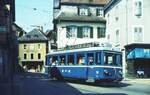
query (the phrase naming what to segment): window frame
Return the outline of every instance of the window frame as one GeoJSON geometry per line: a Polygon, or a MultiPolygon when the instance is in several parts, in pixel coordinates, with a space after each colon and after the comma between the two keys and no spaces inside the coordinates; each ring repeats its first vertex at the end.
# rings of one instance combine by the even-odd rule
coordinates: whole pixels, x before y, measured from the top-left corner
{"type": "Polygon", "coordinates": [[[116,29],[116,34],[115,32],[116,39],[115,41],[116,43],[117,44],[121,43],[119,42],[120,38],[120,30],[118,29],[116,29]]]}
{"type": "Polygon", "coordinates": [[[25,43],[23,46],[24,51],[25,50],[27,49],[27,45],[25,43]]]}
{"type": "Polygon", "coordinates": [[[97,38],[105,38],[106,36],[106,27],[97,27],[97,38]],[[104,31],[101,30],[102,28],[103,30],[104,31]]]}
{"type": "Polygon", "coordinates": [[[38,44],[38,48],[40,51],[41,47],[41,44],[38,44]]]}
{"type": "Polygon", "coordinates": [[[31,60],[35,59],[34,58],[34,54],[32,52],[30,55],[31,60]]]}
{"type": "Polygon", "coordinates": [[[38,60],[42,59],[41,58],[41,53],[38,53],[38,60]]]}
{"type": "Polygon", "coordinates": [[[98,16],[103,17],[104,15],[104,10],[101,8],[97,8],[96,11],[96,16],[98,16]]]}
{"type": "Polygon", "coordinates": [[[25,61],[27,58],[27,54],[25,52],[23,57],[25,61]]]}
{"type": "MultiPolygon", "coordinates": [[[[139,43],[144,41],[144,33],[143,30],[144,32],[144,27],[142,26],[134,26],[133,29],[133,42],[139,43]],[[137,35],[138,39],[136,39],[135,32],[135,31],[136,28],[140,28],[141,29],[141,33],[143,34],[139,34],[137,35]],[[139,41],[139,39],[140,39],[140,40],[139,41]]],[[[138,30],[137,30],[138,32],[140,31],[138,30]]]]}
{"type": "Polygon", "coordinates": [[[143,15],[143,0],[134,0],[133,3],[133,15],[137,17],[142,17],[143,15]],[[139,5],[140,4],[142,5],[139,5]],[[139,11],[140,11],[140,12],[139,13],[139,11]]]}
{"type": "Polygon", "coordinates": [[[90,8],[86,6],[79,6],[78,9],[78,15],[81,16],[89,16],[90,14],[90,8]]]}
{"type": "Polygon", "coordinates": [[[66,37],[69,38],[77,38],[78,26],[72,25],[71,26],[67,26],[66,29],[66,37]],[[69,34],[69,35],[68,36],[68,34],[69,34]]]}
{"type": "Polygon", "coordinates": [[[90,36],[91,28],[88,26],[83,26],[82,29],[82,37],[85,38],[90,38],[90,36]]]}

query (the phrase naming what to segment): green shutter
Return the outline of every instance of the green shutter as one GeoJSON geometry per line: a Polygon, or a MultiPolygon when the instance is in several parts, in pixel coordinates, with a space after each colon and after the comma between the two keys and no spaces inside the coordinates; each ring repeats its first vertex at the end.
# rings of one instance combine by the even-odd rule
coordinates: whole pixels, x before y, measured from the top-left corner
{"type": "Polygon", "coordinates": [[[97,37],[100,38],[100,27],[97,27],[97,37]]]}
{"type": "Polygon", "coordinates": [[[77,38],[82,38],[82,27],[78,27],[77,36],[77,38]]]}
{"type": "Polygon", "coordinates": [[[102,30],[103,32],[102,37],[105,38],[106,34],[106,28],[103,28],[102,30]]]}
{"type": "Polygon", "coordinates": [[[90,38],[93,38],[93,27],[90,27],[90,38]]]}
{"type": "Polygon", "coordinates": [[[100,10],[96,9],[96,16],[100,16],[98,14],[98,11],[100,10]]]}
{"type": "Polygon", "coordinates": [[[89,8],[87,8],[88,10],[88,16],[91,16],[91,12],[89,8]]]}

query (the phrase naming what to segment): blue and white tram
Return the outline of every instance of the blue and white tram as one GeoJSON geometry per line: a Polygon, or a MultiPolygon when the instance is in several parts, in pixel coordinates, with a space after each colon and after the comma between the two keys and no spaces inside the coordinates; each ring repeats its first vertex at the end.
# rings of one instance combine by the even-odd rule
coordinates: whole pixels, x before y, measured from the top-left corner
{"type": "Polygon", "coordinates": [[[101,47],[90,47],[92,48],[88,48],[72,50],[58,51],[47,54],[46,59],[46,67],[49,74],[53,77],[58,78],[56,79],[69,78],[74,78],[87,80],[91,79],[95,81],[99,80],[102,81],[120,81],[123,79],[122,70],[122,53],[118,51],[102,49],[101,47]]]}

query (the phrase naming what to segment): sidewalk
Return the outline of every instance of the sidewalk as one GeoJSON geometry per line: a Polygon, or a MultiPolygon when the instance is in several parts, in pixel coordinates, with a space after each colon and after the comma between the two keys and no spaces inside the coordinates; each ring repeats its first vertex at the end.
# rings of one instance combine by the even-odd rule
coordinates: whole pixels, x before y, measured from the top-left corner
{"type": "Polygon", "coordinates": [[[142,78],[136,78],[134,79],[126,78],[122,81],[125,82],[136,83],[146,85],[150,85],[150,78],[144,78],[146,79],[142,78]]]}
{"type": "Polygon", "coordinates": [[[4,81],[0,81],[0,95],[21,95],[20,92],[20,80],[18,76],[14,76],[14,81],[8,81],[10,82],[6,81],[8,82],[4,81]]]}

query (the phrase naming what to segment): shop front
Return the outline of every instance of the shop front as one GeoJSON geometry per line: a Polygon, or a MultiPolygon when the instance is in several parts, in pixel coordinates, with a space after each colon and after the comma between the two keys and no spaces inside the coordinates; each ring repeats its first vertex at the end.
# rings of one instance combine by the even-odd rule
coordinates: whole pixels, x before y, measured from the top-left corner
{"type": "Polygon", "coordinates": [[[150,44],[131,44],[126,46],[125,45],[126,52],[126,56],[127,70],[127,74],[128,76],[137,77],[149,77],[150,79],[150,44]]]}

